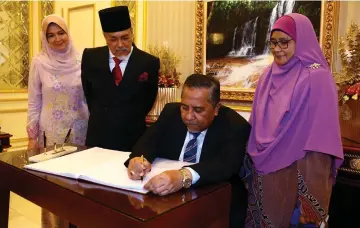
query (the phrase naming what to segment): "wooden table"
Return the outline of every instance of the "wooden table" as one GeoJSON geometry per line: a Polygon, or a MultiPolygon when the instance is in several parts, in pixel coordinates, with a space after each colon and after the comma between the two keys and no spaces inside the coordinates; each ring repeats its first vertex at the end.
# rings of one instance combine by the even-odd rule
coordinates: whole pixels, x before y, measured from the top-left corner
{"type": "Polygon", "coordinates": [[[11,191],[67,220],[81,228],[95,228],[130,227],[134,228],[141,227],[219,227],[229,227],[229,217],[231,189],[229,184],[225,183],[181,191],[168,196],[162,197],[151,194],[143,195],[90,183],[32,171],[24,170],[23,166],[28,163],[29,154],[25,151],[7,152],[0,154],[0,227],[8,227],[9,198],[11,191]]]}
{"type": "Polygon", "coordinates": [[[11,147],[10,143],[10,139],[12,136],[11,134],[3,132],[2,133],[0,129],[0,143],[3,149],[4,147],[4,149],[7,148],[11,147]]]}

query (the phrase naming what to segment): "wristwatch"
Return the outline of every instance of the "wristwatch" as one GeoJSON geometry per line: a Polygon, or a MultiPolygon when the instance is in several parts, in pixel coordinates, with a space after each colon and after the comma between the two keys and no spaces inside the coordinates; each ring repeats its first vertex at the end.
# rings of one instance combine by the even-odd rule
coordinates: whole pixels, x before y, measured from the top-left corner
{"type": "Polygon", "coordinates": [[[182,182],[182,187],[185,188],[189,188],[192,184],[192,180],[188,174],[184,169],[185,168],[183,168],[179,170],[181,173],[183,177],[182,182]]]}

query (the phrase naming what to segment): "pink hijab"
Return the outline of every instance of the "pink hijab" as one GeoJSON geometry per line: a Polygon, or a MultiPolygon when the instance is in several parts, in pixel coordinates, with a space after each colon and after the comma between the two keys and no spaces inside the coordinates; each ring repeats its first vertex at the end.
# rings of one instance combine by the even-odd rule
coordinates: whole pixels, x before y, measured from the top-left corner
{"type": "Polygon", "coordinates": [[[286,167],[303,158],[308,151],[318,152],[328,154],[332,157],[334,162],[333,171],[341,165],[343,158],[338,111],[337,91],[334,80],[316,37],[311,21],[306,17],[300,14],[293,13],[279,19],[274,25],[273,30],[282,30],[296,37],[296,48],[295,53],[288,63],[282,66],[272,63],[262,75],[256,90],[252,113],[250,120],[252,127],[248,145],[248,151],[257,170],[261,175],[277,171],[286,167]],[[288,29],[291,24],[296,27],[288,29]]]}
{"type": "Polygon", "coordinates": [[[40,35],[42,46],[41,52],[34,58],[39,61],[45,70],[55,73],[66,74],[78,71],[80,67],[80,64],[77,64],[77,59],[78,53],[74,46],[66,24],[63,18],[56,15],[50,15],[45,17],[42,23],[42,30],[40,33],[40,35]],[[48,27],[50,23],[55,23],[67,33],[69,37],[69,43],[65,50],[61,51],[61,52],[53,49],[50,47],[46,38],[46,32],[48,27]]]}

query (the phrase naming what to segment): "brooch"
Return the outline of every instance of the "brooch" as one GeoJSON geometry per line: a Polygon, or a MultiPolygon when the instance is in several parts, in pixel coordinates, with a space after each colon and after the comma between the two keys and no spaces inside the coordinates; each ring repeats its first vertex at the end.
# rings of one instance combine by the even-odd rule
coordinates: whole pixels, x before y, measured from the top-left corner
{"type": "Polygon", "coordinates": [[[78,54],[76,57],[76,64],[81,64],[82,56],[82,54],[78,54]]]}
{"type": "Polygon", "coordinates": [[[317,63],[314,63],[310,65],[309,68],[313,69],[317,69],[320,68],[321,64],[317,63]]]}

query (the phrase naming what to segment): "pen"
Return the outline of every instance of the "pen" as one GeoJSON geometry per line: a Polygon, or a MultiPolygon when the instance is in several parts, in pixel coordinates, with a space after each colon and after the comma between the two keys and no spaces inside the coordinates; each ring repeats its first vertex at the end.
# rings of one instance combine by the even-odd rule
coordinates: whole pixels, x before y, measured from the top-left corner
{"type": "MultiPolygon", "coordinates": [[[[143,166],[144,161],[144,157],[145,156],[141,155],[141,160],[143,166]]],[[[141,182],[143,182],[143,178],[144,176],[145,175],[141,176],[141,182]]]]}
{"type": "Polygon", "coordinates": [[[45,132],[44,130],[43,137],[43,142],[44,148],[44,152],[46,152],[46,145],[47,141],[46,143],[47,138],[46,137],[45,132]]]}
{"type": "Polygon", "coordinates": [[[71,128],[70,128],[66,136],[63,144],[62,143],[62,148],[65,144],[65,142],[66,144],[68,140],[71,132],[71,128]]]}

